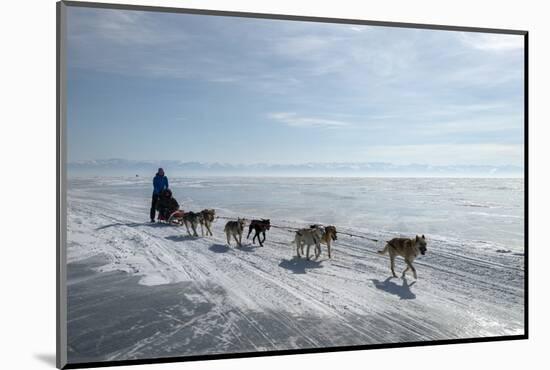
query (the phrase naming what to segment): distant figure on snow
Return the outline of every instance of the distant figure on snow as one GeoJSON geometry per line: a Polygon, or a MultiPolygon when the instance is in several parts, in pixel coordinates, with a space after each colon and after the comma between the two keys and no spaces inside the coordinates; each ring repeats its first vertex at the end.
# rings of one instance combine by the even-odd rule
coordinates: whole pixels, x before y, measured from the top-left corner
{"type": "Polygon", "coordinates": [[[157,204],[161,192],[169,187],[168,182],[168,178],[165,176],[163,168],[159,168],[153,180],[153,185],[154,189],[153,190],[151,207],[150,212],[150,218],[151,222],[155,222],[155,219],[157,204]]]}

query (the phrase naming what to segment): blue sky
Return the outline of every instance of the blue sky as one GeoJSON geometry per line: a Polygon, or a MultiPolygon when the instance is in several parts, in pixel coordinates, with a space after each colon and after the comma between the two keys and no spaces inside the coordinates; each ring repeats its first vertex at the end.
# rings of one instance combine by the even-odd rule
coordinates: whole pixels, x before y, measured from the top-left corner
{"type": "Polygon", "coordinates": [[[68,7],[68,103],[69,161],[112,158],[144,160],[174,159],[188,161],[241,163],[369,162],[418,163],[434,165],[523,165],[523,37],[519,36],[240,18],[68,7]]]}

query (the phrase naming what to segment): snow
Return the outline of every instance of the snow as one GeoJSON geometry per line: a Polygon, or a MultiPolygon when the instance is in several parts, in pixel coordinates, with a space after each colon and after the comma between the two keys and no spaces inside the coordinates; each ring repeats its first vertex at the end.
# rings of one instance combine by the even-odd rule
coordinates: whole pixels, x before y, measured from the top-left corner
{"type": "MultiPolygon", "coordinates": [[[[356,203],[354,192],[380,183],[358,181],[352,185],[328,179],[320,185],[316,179],[170,179],[176,197],[184,209],[215,208],[220,217],[270,217],[273,224],[282,227],[269,230],[264,248],[245,240],[243,247],[227,246],[223,229],[226,219],[218,219],[214,224],[213,237],[188,237],[185,228],[147,223],[151,181],[142,179],[81,178],[69,180],[68,209],[69,361],[74,362],[334,346],[509,335],[522,334],[524,329],[524,261],[521,228],[523,219],[500,216],[521,214],[519,192],[523,180],[514,180],[507,186],[484,179],[482,185],[491,187],[486,203],[480,203],[479,181],[454,184],[465,189],[472,185],[477,191],[458,194],[465,199],[449,200],[459,229],[468,225],[466,216],[478,209],[469,205],[489,204],[486,215],[473,215],[467,217],[488,217],[483,232],[470,225],[467,231],[441,228],[438,233],[424,231],[439,227],[441,219],[428,222],[424,214],[409,214],[410,209],[398,210],[404,215],[392,224],[374,222],[385,212],[371,208],[363,215],[356,213],[348,216],[338,208],[343,204],[356,203]],[[418,279],[390,278],[389,257],[376,254],[385,240],[401,234],[396,228],[416,216],[428,240],[428,253],[416,260],[418,279]],[[296,259],[289,227],[301,227],[324,219],[356,237],[340,234],[333,247],[333,259],[328,259],[325,246],[320,260],[296,259]],[[330,198],[318,209],[306,206],[330,198]],[[495,196],[494,186],[502,187],[502,197],[495,196]],[[499,234],[500,230],[507,230],[508,244],[499,234]],[[332,198],[339,187],[346,187],[332,198]]],[[[425,195],[403,207],[415,207],[416,202],[440,198],[446,187],[439,183],[432,187],[396,183],[386,194],[388,199],[415,189],[425,195]]],[[[397,270],[402,271],[405,265],[398,259],[397,270]]],[[[442,209],[433,209],[433,214],[441,214],[442,209]]]]}

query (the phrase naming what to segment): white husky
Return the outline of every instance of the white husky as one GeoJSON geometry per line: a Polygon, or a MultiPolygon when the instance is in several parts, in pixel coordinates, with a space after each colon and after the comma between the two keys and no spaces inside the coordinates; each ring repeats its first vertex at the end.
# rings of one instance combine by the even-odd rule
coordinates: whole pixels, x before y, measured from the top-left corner
{"type": "Polygon", "coordinates": [[[230,245],[230,236],[233,236],[238,246],[242,246],[242,236],[246,220],[244,219],[238,218],[237,221],[228,221],[225,226],[224,231],[226,235],[228,245],[230,245]]]}
{"type": "Polygon", "coordinates": [[[315,251],[320,250],[320,243],[323,236],[323,231],[319,228],[304,228],[296,231],[294,241],[296,245],[297,257],[301,258],[300,250],[304,254],[303,248],[304,244],[307,245],[306,256],[308,260],[310,259],[309,254],[310,247],[313,245],[315,246],[315,251]]]}

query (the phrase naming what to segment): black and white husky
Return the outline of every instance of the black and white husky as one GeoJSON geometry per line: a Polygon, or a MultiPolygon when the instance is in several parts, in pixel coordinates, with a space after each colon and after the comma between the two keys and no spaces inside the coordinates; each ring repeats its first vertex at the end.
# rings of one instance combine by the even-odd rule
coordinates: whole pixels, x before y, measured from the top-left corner
{"type": "Polygon", "coordinates": [[[187,232],[189,236],[193,236],[198,237],[197,231],[196,230],[199,223],[201,223],[202,216],[200,213],[192,212],[185,212],[182,217],[181,219],[186,228],[187,232]],[[193,231],[193,235],[191,235],[189,228],[189,224],[190,225],[193,231]]]}
{"type": "Polygon", "coordinates": [[[201,225],[201,232],[204,237],[204,231],[203,227],[207,228],[206,229],[206,235],[209,236],[207,235],[213,236],[211,229],[211,226],[215,219],[215,210],[213,209],[205,209],[200,212],[201,217],[199,221],[201,225]]]}

